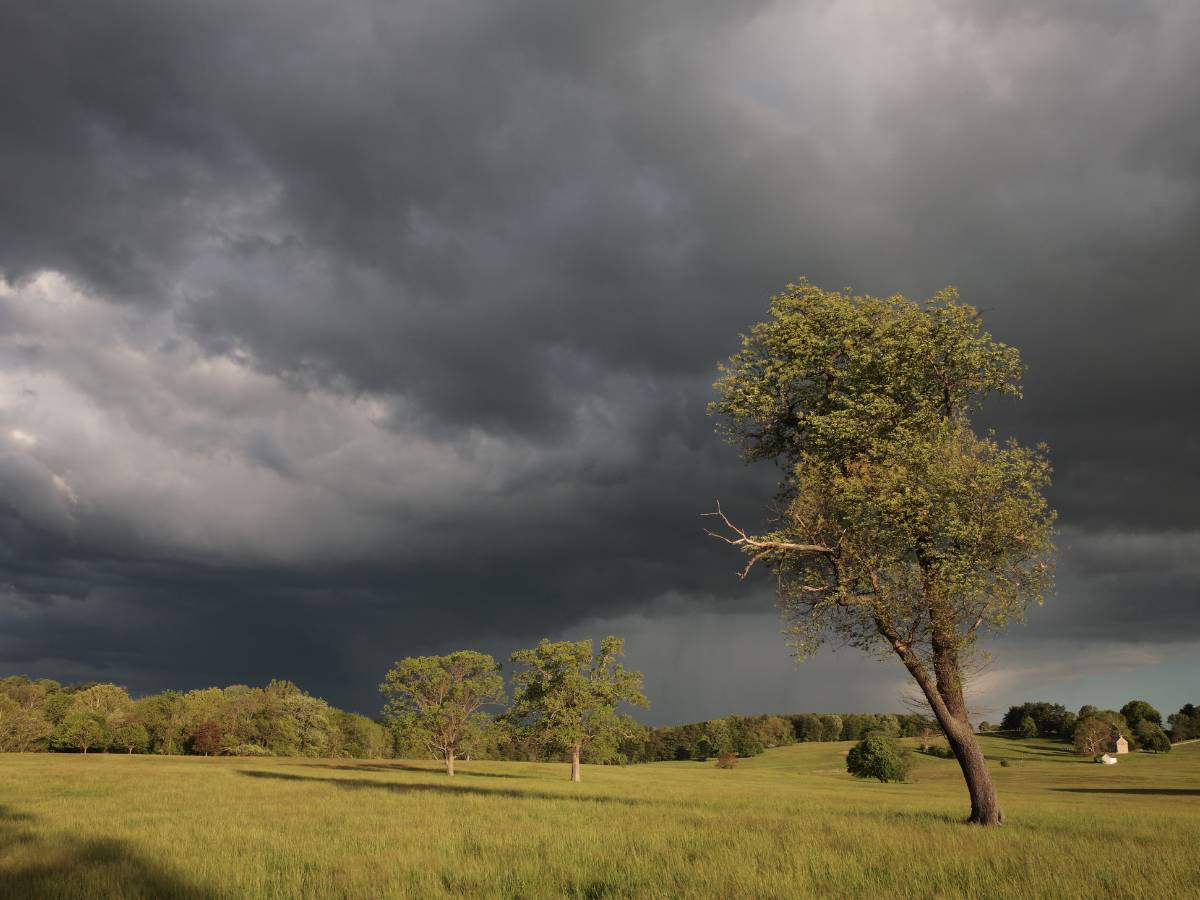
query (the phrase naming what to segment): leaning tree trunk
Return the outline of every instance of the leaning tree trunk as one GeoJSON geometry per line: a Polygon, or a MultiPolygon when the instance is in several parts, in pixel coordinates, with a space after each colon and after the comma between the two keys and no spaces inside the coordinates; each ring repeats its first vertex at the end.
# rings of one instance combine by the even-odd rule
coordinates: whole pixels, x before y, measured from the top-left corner
{"type": "Polygon", "coordinates": [[[971,800],[971,813],[968,822],[983,825],[1000,825],[1004,819],[993,782],[968,717],[962,690],[957,654],[954,650],[934,647],[935,678],[905,643],[893,638],[893,645],[898,655],[921,689],[946,737],[962,771],[971,800]]]}
{"type": "Polygon", "coordinates": [[[580,748],[578,746],[571,748],[571,781],[576,782],[581,782],[581,764],[580,760],[581,752],[580,748]]]}
{"type": "Polygon", "coordinates": [[[985,825],[1001,825],[1004,819],[993,781],[973,730],[965,717],[951,716],[944,720],[940,715],[938,718],[963,773],[971,799],[971,809],[970,822],[985,825]]]}
{"type": "Polygon", "coordinates": [[[453,776],[455,773],[454,769],[455,755],[453,750],[447,750],[445,758],[447,776],[453,776]]]}
{"type": "Polygon", "coordinates": [[[962,770],[971,798],[971,811],[970,822],[985,825],[998,825],[1003,823],[1003,815],[992,779],[968,716],[963,689],[960,661],[956,642],[944,639],[946,633],[935,629],[933,637],[933,658],[937,694],[943,702],[941,706],[944,711],[938,718],[962,770]]]}

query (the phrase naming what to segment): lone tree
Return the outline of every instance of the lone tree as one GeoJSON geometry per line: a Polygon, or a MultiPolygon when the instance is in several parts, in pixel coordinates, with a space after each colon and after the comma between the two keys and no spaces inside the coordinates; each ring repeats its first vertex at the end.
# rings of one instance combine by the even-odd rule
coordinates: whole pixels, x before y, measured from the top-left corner
{"type": "Polygon", "coordinates": [[[379,689],[388,699],[384,714],[413,742],[426,747],[430,754],[444,759],[447,775],[453,776],[455,760],[478,736],[488,717],[481,711],[484,706],[503,704],[505,700],[504,683],[500,667],[491,655],[464,649],[444,656],[409,657],[398,662],[388,672],[379,689]]]}
{"type": "Polygon", "coordinates": [[[859,742],[847,753],[847,772],[859,778],[874,778],[881,782],[903,782],[911,768],[911,757],[894,739],[883,735],[870,735],[859,742]]]}
{"type": "Polygon", "coordinates": [[[983,332],[978,314],[949,288],[922,305],[898,295],[885,299],[827,291],[803,281],[771,299],[770,320],[756,325],[721,371],[711,412],[723,418],[721,428],[749,460],[775,460],[783,471],[774,530],[753,535],[734,525],[718,508],[722,538],[749,556],[742,578],[759,562],[773,569],[791,644],[797,656],[809,656],[830,634],[867,651],[896,654],[921,690],[960,764],[970,794],[972,823],[998,824],[1004,819],[989,772],[970,724],[964,697],[964,670],[982,630],[1003,628],[1041,598],[1049,585],[1053,514],[1042,494],[1051,473],[1044,446],[1034,449],[976,434],[968,416],[990,394],[1020,396],[1021,365],[1018,352],[983,332]]]}
{"type": "Polygon", "coordinates": [[[615,712],[621,702],[647,708],[641,673],[625,669],[617,660],[623,655],[624,640],[610,635],[601,641],[599,652],[595,654],[592,640],[555,642],[544,639],[535,648],[517,651],[511,657],[512,662],[523,667],[514,673],[514,700],[510,718],[528,725],[533,736],[542,746],[567,752],[571,761],[571,781],[581,781],[581,757],[584,750],[613,747],[620,738],[632,733],[637,726],[630,717],[615,712]]]}

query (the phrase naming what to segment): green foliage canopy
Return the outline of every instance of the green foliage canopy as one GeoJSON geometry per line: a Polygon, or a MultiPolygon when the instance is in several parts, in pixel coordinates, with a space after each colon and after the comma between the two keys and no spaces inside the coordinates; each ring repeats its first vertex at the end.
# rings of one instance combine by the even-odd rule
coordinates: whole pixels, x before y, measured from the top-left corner
{"type": "Polygon", "coordinates": [[[1144,718],[1137,722],[1133,729],[1137,745],[1140,749],[1156,753],[1171,751],[1171,743],[1161,726],[1148,719],[1144,718]]]}
{"type": "Polygon", "coordinates": [[[27,708],[9,696],[0,693],[0,752],[23,752],[39,749],[51,732],[51,727],[36,708],[27,708]]]}
{"type": "Polygon", "coordinates": [[[894,740],[883,735],[871,735],[852,747],[847,756],[847,772],[859,778],[874,778],[881,782],[903,782],[912,766],[911,755],[894,740]]]}
{"type": "Polygon", "coordinates": [[[609,635],[603,639],[597,653],[591,640],[554,642],[544,639],[534,648],[516,651],[510,659],[519,667],[513,675],[515,697],[510,717],[526,728],[541,745],[570,752],[577,770],[579,755],[590,748],[594,759],[600,759],[614,752],[621,737],[638,728],[631,718],[616,712],[622,702],[645,708],[649,704],[643,693],[643,679],[641,673],[625,669],[618,661],[623,654],[624,641],[609,635]]]}
{"type": "Polygon", "coordinates": [[[1171,728],[1171,739],[1176,742],[1193,739],[1200,738],[1200,707],[1194,704],[1188,703],[1183,705],[1177,713],[1172,714],[1167,718],[1171,728]]]}
{"type": "Polygon", "coordinates": [[[1120,713],[1131,728],[1135,728],[1140,721],[1147,721],[1155,725],[1162,726],[1162,716],[1150,703],[1144,700],[1137,699],[1130,701],[1120,708],[1120,713]]]}
{"type": "Polygon", "coordinates": [[[103,720],[95,713],[79,710],[69,714],[54,730],[51,740],[56,747],[66,750],[73,749],[86,753],[91,749],[105,746],[110,735],[103,720]]]}
{"type": "Polygon", "coordinates": [[[492,656],[475,651],[463,650],[443,656],[410,657],[397,662],[387,674],[379,689],[388,698],[385,714],[409,740],[424,745],[430,753],[446,760],[448,773],[453,775],[453,760],[480,735],[487,718],[480,712],[484,706],[502,704],[505,700],[504,683],[500,668],[492,656]]]}
{"type": "Polygon", "coordinates": [[[746,459],[777,459],[785,466],[778,529],[754,538],[735,528],[729,540],[756,562],[771,564],[781,579],[781,603],[790,622],[794,650],[810,654],[830,630],[856,645],[893,651],[898,643],[919,658],[935,637],[959,650],[972,644],[980,627],[1001,627],[1041,599],[1048,585],[1053,514],[1041,493],[1051,474],[1045,452],[973,434],[967,416],[989,393],[1019,395],[1020,359],[1016,350],[993,340],[982,328],[977,312],[947,289],[923,306],[899,296],[883,299],[826,291],[802,281],[771,300],[771,320],[756,325],[722,371],[711,411],[722,418],[720,428],[742,447],[746,459]]]}
{"type": "MultiPolygon", "coordinates": [[[[32,680],[24,676],[0,677],[0,749],[37,750],[82,750],[71,737],[84,716],[93,718],[101,732],[99,741],[87,744],[89,751],[106,749],[161,754],[199,752],[192,740],[197,728],[205,722],[215,722],[220,735],[219,744],[208,751],[244,755],[381,757],[391,754],[391,738],[381,725],[363,716],[339,711],[287,681],[275,680],[263,689],[238,684],[225,688],[208,688],[186,692],[169,691],[132,700],[122,687],[104,683],[65,686],[48,679],[32,680]]],[[[78,735],[94,738],[88,725],[78,735]]]]}

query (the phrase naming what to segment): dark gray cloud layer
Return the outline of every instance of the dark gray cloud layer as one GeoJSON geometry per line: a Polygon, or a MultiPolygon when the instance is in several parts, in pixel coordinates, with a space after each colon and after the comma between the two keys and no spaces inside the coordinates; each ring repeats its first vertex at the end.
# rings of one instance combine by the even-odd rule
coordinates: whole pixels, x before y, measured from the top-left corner
{"type": "MultiPolygon", "coordinates": [[[[634,2],[585,6],[530,2],[7,3],[0,20],[0,518],[0,658],[9,669],[105,675],[145,688],[288,675],[335,700],[369,709],[382,666],[397,655],[474,641],[496,647],[642,613],[664,634],[716,628],[712,612],[762,609],[765,597],[731,579],[732,561],[701,537],[698,517],[717,496],[752,521],[770,492],[771,472],[743,469],[703,415],[715,366],[780,286],[803,273],[824,284],[924,295],[952,282],[1029,361],[1028,400],[990,411],[1000,429],[1052,444],[1064,531],[1061,596],[1031,620],[1035,640],[1181,642],[1200,640],[1200,491],[1195,241],[1200,235],[1200,23],[1193,3],[919,4],[634,2]]],[[[686,707],[673,684],[663,719],[686,707]]]]}

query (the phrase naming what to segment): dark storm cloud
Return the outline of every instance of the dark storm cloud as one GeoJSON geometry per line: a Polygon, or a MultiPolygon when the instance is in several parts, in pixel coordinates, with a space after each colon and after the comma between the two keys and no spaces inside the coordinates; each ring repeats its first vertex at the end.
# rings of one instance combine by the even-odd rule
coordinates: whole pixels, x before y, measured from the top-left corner
{"type": "Polygon", "coordinates": [[[282,674],[362,706],[388,657],[473,640],[510,643],[643,610],[686,630],[690,609],[749,609],[763,598],[731,578],[735,563],[700,535],[698,516],[718,497],[752,522],[769,496],[772,472],[742,469],[703,416],[715,364],[763,312],[767,295],[802,273],[825,285],[922,295],[954,282],[1029,363],[1028,400],[988,410],[1000,430],[1051,443],[1064,525],[1062,592],[1030,625],[1034,636],[1157,641],[1195,638],[1200,584],[1188,560],[1200,531],[1194,242],[1200,231],[1200,23],[1192,3],[935,4],[452,3],[11,3],[0,15],[0,382],[0,582],[8,584],[0,660],[44,672],[91,668],[145,687],[282,674]],[[1144,588],[1139,626],[1124,598],[1144,588]]]}

